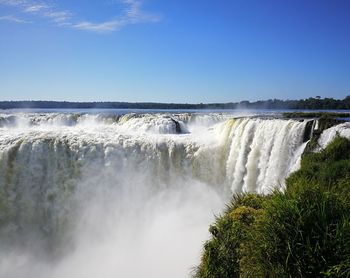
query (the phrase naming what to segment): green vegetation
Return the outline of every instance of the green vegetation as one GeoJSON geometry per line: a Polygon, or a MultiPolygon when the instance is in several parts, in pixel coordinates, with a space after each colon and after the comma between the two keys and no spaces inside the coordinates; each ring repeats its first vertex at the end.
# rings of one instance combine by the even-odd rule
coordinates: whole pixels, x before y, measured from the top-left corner
{"type": "Polygon", "coordinates": [[[301,169],[293,174],[287,179],[285,192],[274,192],[266,196],[261,196],[253,194],[245,194],[235,195],[223,215],[217,218],[216,222],[210,227],[211,239],[205,243],[200,265],[195,271],[193,278],[279,277],[350,277],[350,141],[344,138],[337,137],[326,149],[318,153],[309,152],[303,155],[301,169]]]}
{"type": "Polygon", "coordinates": [[[161,103],[141,102],[137,103],[123,102],[69,102],[47,101],[0,101],[0,109],[21,109],[25,108],[36,109],[58,109],[88,109],[92,108],[97,109],[211,109],[290,109],[306,109],[310,110],[325,109],[350,109],[350,96],[348,96],[342,100],[330,98],[323,98],[319,97],[296,100],[281,100],[277,99],[261,100],[253,102],[247,101],[223,103],[209,103],[205,104],[201,103],[197,104],[179,103],[161,103]]]}
{"type": "Polygon", "coordinates": [[[282,114],[284,118],[293,118],[291,119],[306,118],[350,118],[350,113],[346,113],[326,112],[286,112],[282,114]]]}

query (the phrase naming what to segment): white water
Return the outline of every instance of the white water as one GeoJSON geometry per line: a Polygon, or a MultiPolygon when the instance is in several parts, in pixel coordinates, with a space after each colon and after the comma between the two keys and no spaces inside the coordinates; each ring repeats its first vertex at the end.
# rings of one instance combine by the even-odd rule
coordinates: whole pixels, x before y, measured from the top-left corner
{"type": "Polygon", "coordinates": [[[201,115],[183,114],[112,115],[42,114],[24,114],[0,114],[0,201],[2,221],[0,235],[0,277],[58,277],[104,277],[156,277],[188,277],[191,268],[198,263],[202,245],[208,236],[207,229],[233,192],[250,192],[267,193],[276,188],[283,189],[285,176],[298,167],[298,161],[305,145],[302,141],[306,122],[251,118],[230,119],[230,115],[214,114],[201,115]]]}
{"type": "Polygon", "coordinates": [[[339,125],[337,125],[326,130],[322,133],[318,141],[319,149],[325,148],[334,138],[338,135],[345,138],[350,139],[350,122],[347,122],[339,125]]]}

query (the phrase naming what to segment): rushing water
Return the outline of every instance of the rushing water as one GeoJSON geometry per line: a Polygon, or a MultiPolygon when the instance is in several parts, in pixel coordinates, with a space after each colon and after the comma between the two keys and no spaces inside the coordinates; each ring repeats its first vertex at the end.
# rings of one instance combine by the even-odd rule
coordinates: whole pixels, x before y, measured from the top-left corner
{"type": "Polygon", "coordinates": [[[0,277],[82,277],[118,277],[122,278],[151,277],[188,277],[192,267],[198,263],[202,244],[208,236],[207,231],[209,225],[220,211],[233,192],[254,192],[265,194],[274,189],[283,189],[285,177],[297,167],[305,145],[304,132],[308,121],[281,120],[274,117],[241,117],[237,115],[218,113],[158,113],[149,114],[135,113],[9,113],[0,114],[0,277]]]}

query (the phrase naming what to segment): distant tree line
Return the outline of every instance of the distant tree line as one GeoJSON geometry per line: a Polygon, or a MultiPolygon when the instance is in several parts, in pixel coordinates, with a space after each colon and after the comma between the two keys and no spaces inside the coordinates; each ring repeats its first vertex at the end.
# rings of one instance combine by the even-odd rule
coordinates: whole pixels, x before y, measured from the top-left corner
{"type": "Polygon", "coordinates": [[[318,97],[299,100],[285,100],[273,99],[253,102],[247,101],[224,103],[195,104],[167,103],[143,102],[134,103],[130,102],[77,102],[55,101],[0,101],[0,109],[71,109],[165,109],[163,110],[172,109],[308,109],[312,110],[323,109],[345,109],[350,110],[350,96],[348,96],[342,100],[330,98],[323,98],[318,97]]]}

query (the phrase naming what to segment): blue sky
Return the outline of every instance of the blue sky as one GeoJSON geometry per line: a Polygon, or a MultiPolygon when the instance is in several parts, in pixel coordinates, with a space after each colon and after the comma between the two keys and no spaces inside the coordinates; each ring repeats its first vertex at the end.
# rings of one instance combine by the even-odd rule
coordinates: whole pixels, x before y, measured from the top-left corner
{"type": "Polygon", "coordinates": [[[80,101],[145,101],[168,102],[222,102],[276,98],[287,99],[296,99],[316,96],[342,98],[350,94],[350,1],[346,0],[150,0],[4,0],[0,0],[0,100],[57,100],[80,101]]]}

